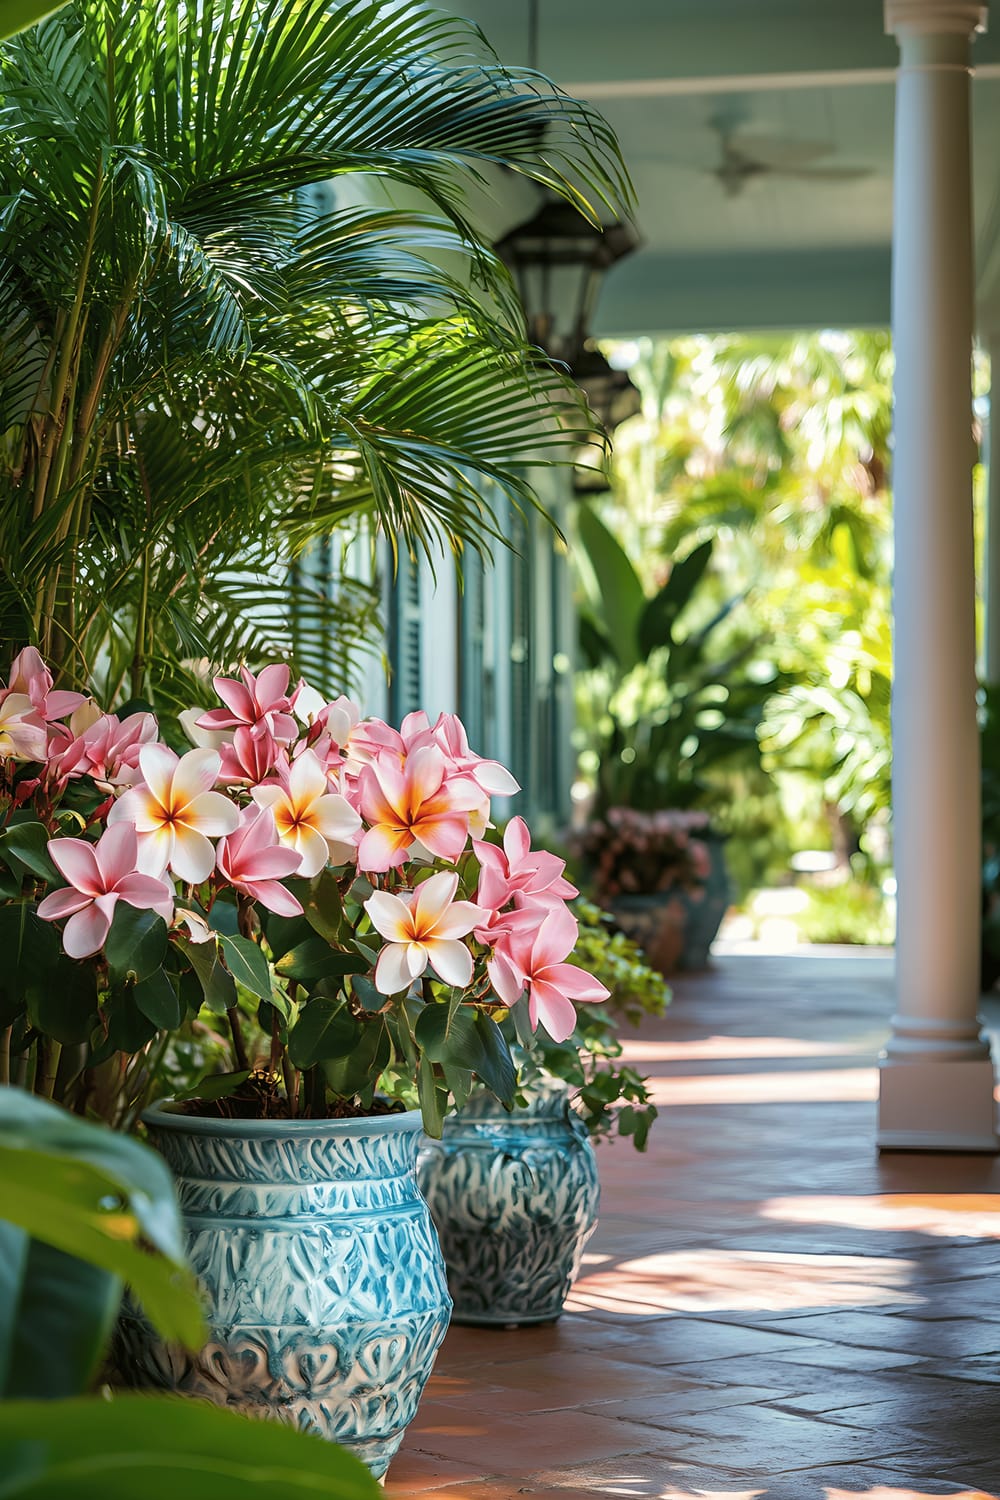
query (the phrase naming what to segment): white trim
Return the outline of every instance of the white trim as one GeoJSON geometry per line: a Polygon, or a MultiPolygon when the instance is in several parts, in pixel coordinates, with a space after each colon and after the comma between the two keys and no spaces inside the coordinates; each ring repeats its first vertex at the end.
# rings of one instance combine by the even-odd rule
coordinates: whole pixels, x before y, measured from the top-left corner
{"type": "MultiPolygon", "coordinates": [[[[592,100],[698,96],[710,94],[769,92],[861,86],[891,86],[896,82],[896,68],[858,68],[826,71],[678,77],[656,77],[625,80],[598,80],[571,82],[563,86],[566,93],[592,100]]],[[[1000,79],[1000,63],[989,63],[973,68],[973,78],[987,81],[1000,79]]]]}

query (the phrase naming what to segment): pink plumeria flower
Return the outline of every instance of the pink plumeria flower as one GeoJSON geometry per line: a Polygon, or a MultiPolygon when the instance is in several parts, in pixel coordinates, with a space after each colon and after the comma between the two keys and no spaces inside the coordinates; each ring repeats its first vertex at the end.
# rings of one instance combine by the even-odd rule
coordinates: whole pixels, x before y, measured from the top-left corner
{"type": "Polygon", "coordinates": [[[215,865],[215,850],[209,839],[232,833],[239,824],[239,810],[229,798],[213,790],[220,770],[220,754],[210,749],[188,751],[182,758],[161,743],[141,746],[138,763],[144,781],[124,793],[108,812],[108,825],[126,821],[133,823],[139,836],[139,866],[148,873],[161,876],[168,868],[183,881],[195,884],[205,881],[215,865]]]}
{"type": "Polygon", "coordinates": [[[144,712],[119,720],[115,714],[98,714],[80,730],[76,714],[70,722],[70,731],[76,730],[76,738],[70,738],[54,749],[50,746],[49,771],[53,779],[66,779],[72,776],[88,775],[108,790],[117,785],[131,785],[139,779],[139,754],[143,745],[155,743],[158,733],[157,721],[151,713],[144,712]]]}
{"type": "Polygon", "coordinates": [[[469,836],[470,813],[478,806],[482,795],[475,783],[460,778],[446,779],[446,761],[438,748],[429,745],[408,755],[401,766],[389,757],[362,768],[357,784],[361,815],[370,826],[359,844],[358,865],[364,871],[383,872],[405,863],[415,842],[433,855],[452,862],[462,854],[469,836]]]}
{"type": "Polygon", "coordinates": [[[364,905],[375,929],[388,941],[381,951],[376,965],[375,984],[380,993],[391,995],[404,991],[431,965],[441,980],[452,986],[465,988],[473,976],[473,957],[467,946],[461,941],[485,915],[473,902],[453,900],[459,883],[457,873],[444,871],[431,876],[406,898],[385,892],[375,892],[364,905]]]}
{"type": "Polygon", "coordinates": [[[3,694],[0,703],[0,759],[12,759],[19,762],[45,762],[47,750],[47,738],[45,720],[36,710],[27,694],[9,691],[3,694]]]}
{"type": "Polygon", "coordinates": [[[570,1036],[577,1024],[574,1000],[591,1004],[607,999],[610,991],[580,967],[563,962],[576,944],[579,924],[566,907],[548,910],[535,932],[514,932],[496,947],[487,967],[495,993],[508,1006],[515,1004],[527,985],[529,1016],[533,1029],[541,1022],[554,1041],[561,1042],[570,1036]]]}
{"type": "Polygon", "coordinates": [[[163,882],[137,870],[138,842],[135,826],[124,821],[106,830],[96,844],[74,838],[49,840],[48,853],[70,886],[50,893],[38,906],[37,915],[47,921],[69,918],[63,933],[63,948],[71,958],[82,959],[99,952],[107,937],[117,902],[121,900],[138,909],[152,909],[169,924],[173,915],[173,892],[163,882]]]}
{"type": "Polygon", "coordinates": [[[253,785],[262,781],[278,768],[287,763],[287,752],[262,725],[252,729],[241,725],[233,734],[231,742],[220,747],[221,763],[219,781],[226,785],[253,785]]]}
{"type": "Polygon", "coordinates": [[[522,817],[515,817],[508,823],[503,836],[503,849],[491,844],[474,841],[473,848],[482,869],[476,901],[485,906],[499,910],[508,900],[528,898],[546,904],[553,905],[576,896],[579,892],[562,876],[566,862],[546,851],[532,851],[529,831],[522,817]]]}
{"type": "Polygon", "coordinates": [[[216,856],[217,867],[226,881],[237,890],[249,896],[277,915],[288,917],[302,914],[303,909],[298,899],[279,882],[287,876],[300,873],[300,857],[296,850],[278,843],[275,821],[270,809],[255,806],[244,810],[237,828],[219,841],[216,856]]]}
{"type": "Polygon", "coordinates": [[[266,667],[256,676],[244,667],[239,668],[242,681],[218,676],[213,679],[216,691],[226,707],[209,711],[194,721],[199,728],[212,730],[236,729],[241,725],[265,731],[280,743],[289,744],[297,737],[298,729],[291,712],[292,702],[288,694],[289,670],[288,665],[275,663],[266,667]]]}
{"type": "Polygon", "coordinates": [[[332,776],[340,772],[341,768],[349,765],[354,775],[367,756],[362,752],[356,753],[355,744],[356,731],[361,723],[361,711],[356,703],[342,695],[331,702],[327,702],[313,689],[301,683],[294,700],[296,715],[308,725],[307,744],[317,755],[332,776]]]}
{"type": "Polygon", "coordinates": [[[46,721],[59,719],[69,714],[87,701],[86,694],[63,690],[53,691],[53,678],[50,670],[37,650],[30,646],[25,648],[13,659],[8,684],[8,692],[27,695],[35,711],[46,721]]]}
{"type": "Polygon", "coordinates": [[[291,763],[290,769],[281,772],[279,783],[253,787],[251,794],[257,806],[270,808],[281,843],[297,851],[301,859],[299,874],[307,879],[315,876],[330,862],[341,864],[354,857],[356,838],[362,827],[360,816],[342,794],[329,792],[326,770],[314,753],[307,749],[291,763]]]}
{"type": "Polygon", "coordinates": [[[471,776],[488,796],[512,796],[520,790],[519,784],[510,772],[499,762],[482,758],[470,750],[465,727],[456,715],[441,713],[432,730],[433,737],[458,770],[471,776]]]}
{"type": "MultiPolygon", "coordinates": [[[[551,906],[534,902],[501,910],[487,908],[486,918],[474,930],[475,939],[485,947],[505,949],[514,935],[533,937],[551,906]]],[[[477,904],[484,906],[477,891],[477,904]]]]}

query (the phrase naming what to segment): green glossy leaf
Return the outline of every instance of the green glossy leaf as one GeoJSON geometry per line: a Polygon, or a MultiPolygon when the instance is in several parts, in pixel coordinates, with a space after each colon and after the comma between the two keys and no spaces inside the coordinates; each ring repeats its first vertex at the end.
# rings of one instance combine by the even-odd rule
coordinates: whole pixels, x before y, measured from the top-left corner
{"type": "Polygon", "coordinates": [[[52,0],[4,0],[0,7],[0,41],[30,27],[63,8],[65,3],[52,3],[52,0]]]}
{"type": "Polygon", "coordinates": [[[121,1393],[106,1399],[79,1399],[57,1403],[18,1401],[0,1406],[0,1491],[5,1500],[164,1500],[275,1500],[307,1500],[378,1500],[384,1493],[364,1465],[337,1445],[280,1423],[263,1422],[208,1403],[154,1395],[121,1393]]]}
{"type": "Polygon", "coordinates": [[[376,1013],[384,1009],[388,1003],[388,997],[378,991],[372,979],[363,974],[356,974],[351,981],[351,987],[353,993],[365,1011],[371,1013],[376,1013]]]}
{"type": "Polygon", "coordinates": [[[158,1029],[157,1023],[144,1014],[136,1002],[136,988],[129,981],[114,990],[101,1009],[101,1017],[106,1028],[106,1041],[111,1050],[131,1054],[138,1052],[154,1038],[158,1029]]]}
{"type": "Polygon", "coordinates": [[[169,977],[161,968],[135,986],[133,992],[134,1004],[144,1017],[161,1030],[174,1030],[179,1027],[184,1017],[185,1007],[169,977]]]}
{"type": "Polygon", "coordinates": [[[9,826],[0,836],[0,855],[14,857],[25,869],[57,887],[66,882],[47,853],[47,844],[51,837],[47,829],[40,822],[23,822],[9,826]]]}
{"type": "Polygon", "coordinates": [[[220,943],[226,965],[236,982],[261,999],[270,1000],[272,987],[269,967],[266,959],[257,944],[247,938],[222,936],[220,943]]]}
{"type": "Polygon", "coordinates": [[[119,1308],[122,1284],[117,1276],[30,1236],[10,1223],[0,1222],[0,1393],[6,1398],[53,1398],[74,1396],[86,1390],[96,1375],[119,1308]]]}
{"type": "Polygon", "coordinates": [[[434,1139],[441,1139],[446,1103],[446,1092],[439,1085],[435,1075],[433,1062],[426,1053],[420,1059],[417,1074],[418,1092],[424,1130],[427,1135],[434,1139]]]}
{"type": "Polygon", "coordinates": [[[440,1003],[426,1005],[415,1025],[415,1041],[429,1060],[454,1068],[474,1072],[503,1103],[513,1103],[516,1085],[516,1073],[507,1042],[491,1017],[477,1008],[463,1004],[449,1005],[440,1003]]]}
{"type": "Polygon", "coordinates": [[[343,999],[316,996],[303,1005],[298,1020],[289,1031],[288,1054],[294,1066],[301,1069],[308,1068],[317,1063],[348,1056],[359,1040],[359,1025],[350,1014],[343,999]]]}
{"type": "Polygon", "coordinates": [[[324,1062],[323,1069],[331,1090],[336,1096],[349,1098],[356,1094],[364,1097],[373,1093],[379,1076],[391,1057],[391,1038],[381,1017],[362,1026],[360,1036],[349,1055],[324,1062]]]}
{"type": "Polygon", "coordinates": [[[0,983],[0,997],[6,992],[25,1003],[31,1024],[39,1031],[64,1045],[72,1045],[86,1041],[92,1032],[97,1006],[97,975],[93,964],[71,960],[63,953],[59,928],[38,918],[33,909],[22,906],[0,908],[0,943],[9,960],[0,983]],[[9,947],[4,940],[8,935],[11,939],[9,947]]]}
{"type": "Polygon", "coordinates": [[[165,921],[153,911],[134,908],[123,901],[118,901],[104,948],[112,983],[120,981],[133,974],[137,982],[148,978],[161,967],[166,953],[167,929],[165,921]]]}
{"type": "Polygon", "coordinates": [[[479,1061],[474,1065],[474,1071],[502,1104],[512,1106],[516,1091],[516,1069],[506,1040],[500,1028],[490,1015],[480,1009],[476,1013],[475,1026],[481,1049],[479,1061]]]}
{"type": "Polygon", "coordinates": [[[340,940],[344,919],[344,910],[337,879],[329,869],[325,869],[312,881],[309,894],[303,904],[306,918],[313,929],[330,944],[340,940]]]}
{"type": "Polygon", "coordinates": [[[296,946],[309,940],[314,936],[314,930],[305,916],[284,917],[266,913],[265,934],[269,948],[276,961],[296,946]]]}
{"type": "Polygon", "coordinates": [[[638,639],[642,657],[646,657],[658,646],[671,643],[674,622],[692,597],[711,560],[713,542],[708,540],[693,549],[687,556],[674,563],[667,583],[643,609],[638,622],[638,639]]]}
{"type": "Polygon", "coordinates": [[[220,961],[216,941],[202,943],[185,942],[181,945],[181,949],[189,961],[201,984],[204,1004],[213,1014],[224,1015],[237,1001],[236,987],[232,976],[220,961]]]}
{"type": "Polygon", "coordinates": [[[174,1096],[176,1101],[197,1100],[209,1102],[228,1097],[238,1089],[250,1076],[250,1071],[245,1069],[236,1071],[206,1075],[193,1087],[174,1096]]]}
{"type": "Polygon", "coordinates": [[[595,576],[600,594],[601,614],[607,626],[606,639],[612,646],[623,670],[630,670],[641,659],[638,641],[639,620],[646,605],[646,598],[639,576],[621,545],[589,505],[580,506],[578,518],[581,539],[595,576]]]}
{"type": "Polygon", "coordinates": [[[285,953],[275,967],[281,976],[303,984],[310,984],[321,979],[363,973],[369,966],[368,961],[355,951],[347,952],[331,948],[328,942],[319,937],[312,937],[285,953]]]}
{"type": "MultiPolygon", "coordinates": [[[[186,1265],[181,1219],[170,1175],[162,1159],[136,1140],[89,1123],[20,1090],[0,1087],[0,1203],[7,1221],[40,1242],[128,1282],[162,1335],[196,1348],[204,1339],[197,1288],[186,1265]]],[[[51,1258],[36,1263],[25,1254],[17,1297],[0,1301],[0,1340],[9,1380],[17,1379],[8,1353],[15,1339],[32,1337],[31,1329],[20,1329],[17,1307],[38,1297],[22,1280],[35,1267],[51,1280],[58,1270],[51,1258]]],[[[80,1309],[81,1327],[95,1328],[93,1305],[80,1309]]],[[[76,1329],[67,1327],[67,1341],[87,1337],[76,1329]]],[[[72,1288],[61,1298],[66,1308],[72,1303],[72,1288]]],[[[57,1348],[49,1350],[53,1363],[61,1357],[57,1348]]]]}
{"type": "Polygon", "coordinates": [[[422,1052],[432,1061],[447,1062],[460,1067],[475,1068],[473,1057],[478,1059],[480,1047],[476,1034],[474,1007],[437,1002],[425,1005],[416,1022],[415,1039],[422,1052]]]}

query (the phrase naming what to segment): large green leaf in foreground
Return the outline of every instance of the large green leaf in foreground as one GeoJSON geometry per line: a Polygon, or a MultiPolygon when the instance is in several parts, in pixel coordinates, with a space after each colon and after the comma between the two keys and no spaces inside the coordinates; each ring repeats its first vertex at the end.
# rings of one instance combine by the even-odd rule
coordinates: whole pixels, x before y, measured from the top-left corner
{"type": "Polygon", "coordinates": [[[186,1265],[180,1215],[170,1174],[161,1158],[135,1140],[84,1121],[17,1088],[0,1088],[0,1204],[7,1223],[0,1224],[0,1392],[9,1396],[70,1394],[85,1388],[98,1363],[117,1306],[121,1280],[129,1283],[163,1337],[197,1347],[205,1337],[196,1285],[186,1265]]]}
{"type": "Polygon", "coordinates": [[[0,1500],[150,1500],[251,1500],[258,1496],[274,1500],[309,1496],[324,1500],[376,1500],[383,1492],[363,1464],[335,1445],[280,1424],[256,1420],[200,1402],[161,1396],[127,1395],[109,1400],[83,1399],[61,1402],[17,1402],[0,1405],[0,1500]]]}
{"type": "Polygon", "coordinates": [[[0,0],[0,41],[26,29],[61,8],[65,0],[0,0]]]}

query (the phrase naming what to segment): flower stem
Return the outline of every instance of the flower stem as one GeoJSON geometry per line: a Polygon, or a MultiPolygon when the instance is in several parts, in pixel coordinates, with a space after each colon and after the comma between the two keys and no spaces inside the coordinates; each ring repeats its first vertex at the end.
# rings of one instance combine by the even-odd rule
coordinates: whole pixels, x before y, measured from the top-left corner
{"type": "Polygon", "coordinates": [[[35,1081],[35,1093],[44,1098],[52,1098],[62,1047],[60,1043],[50,1038],[39,1037],[37,1045],[37,1061],[35,1081]]]}
{"type": "Polygon", "coordinates": [[[250,1071],[250,1065],[241,1026],[237,1006],[231,1006],[226,1013],[232,1038],[234,1055],[238,1070],[250,1071]]]}

